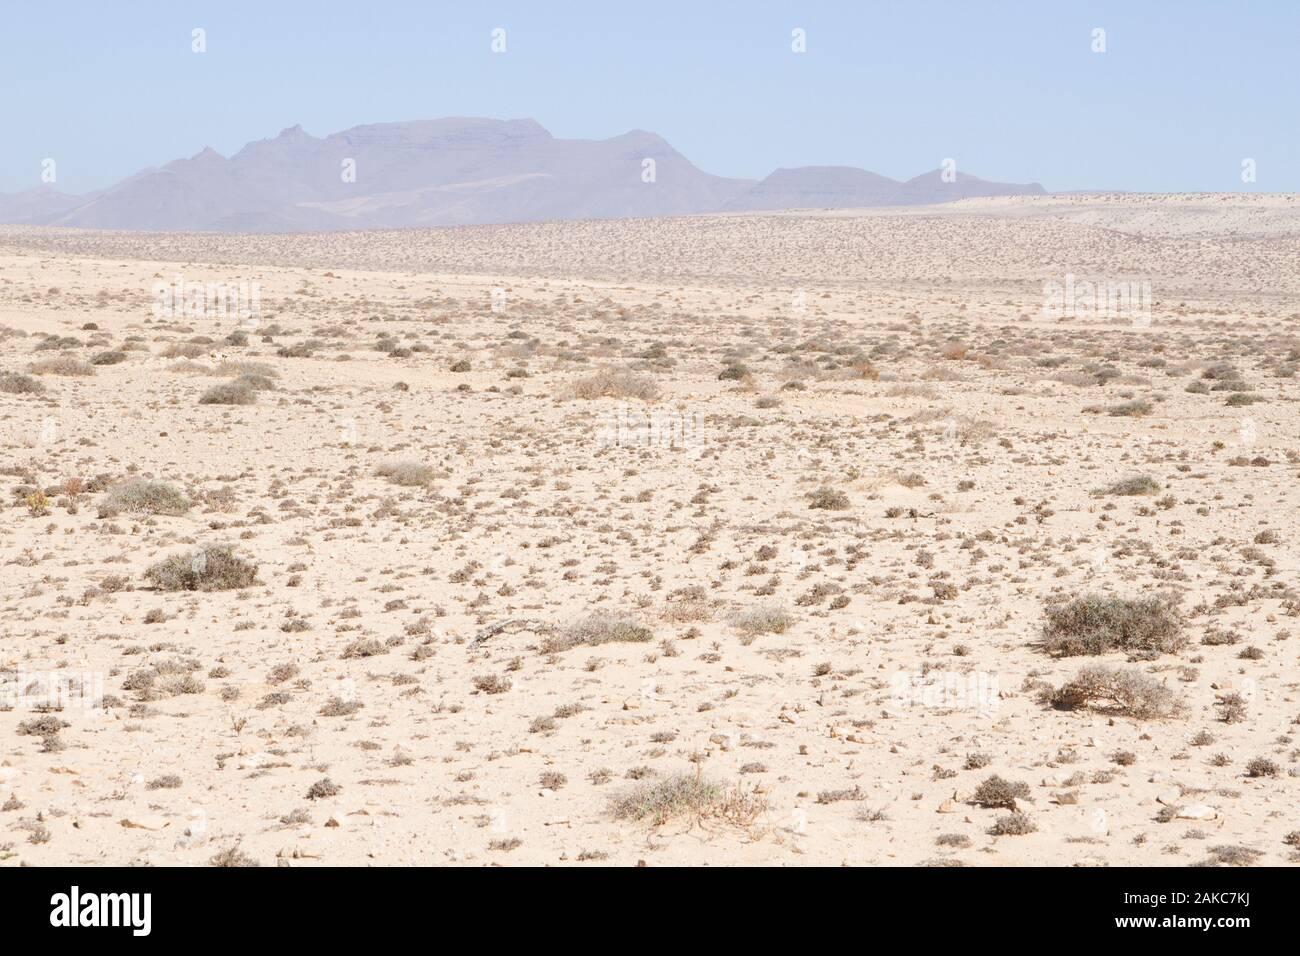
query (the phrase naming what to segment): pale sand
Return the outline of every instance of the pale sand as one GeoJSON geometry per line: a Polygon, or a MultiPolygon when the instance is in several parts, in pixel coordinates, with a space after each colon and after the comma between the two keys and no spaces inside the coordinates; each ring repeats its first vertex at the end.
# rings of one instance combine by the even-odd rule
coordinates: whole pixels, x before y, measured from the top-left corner
{"type": "Polygon", "coordinates": [[[0,855],[6,864],[202,864],[233,846],[262,865],[539,864],[774,864],[1161,865],[1200,862],[1212,846],[1245,844],[1271,864],[1288,861],[1296,808],[1298,424],[1292,371],[1300,362],[1300,208],[1292,196],[984,199],[941,208],[277,237],[167,236],[0,229],[0,327],[0,371],[64,353],[86,359],[134,337],[136,349],[87,378],[44,374],[45,395],[0,394],[4,508],[0,529],[0,666],[13,681],[60,670],[88,675],[117,700],[102,713],[69,706],[55,753],[17,726],[38,716],[26,707],[0,712],[0,855]],[[1045,600],[1094,592],[1135,596],[1178,594],[1191,643],[1180,652],[1128,663],[1122,651],[1101,658],[1164,680],[1186,703],[1183,717],[1148,721],[1044,706],[1037,687],[1062,684],[1095,657],[1053,658],[1039,648],[1045,600]],[[565,387],[603,366],[633,366],[659,383],[661,424],[703,422],[687,448],[601,447],[601,430],[619,399],[566,400],[565,387]],[[221,345],[236,320],[153,318],[151,287],[180,273],[189,281],[261,283],[262,325],[246,347],[221,345]],[[49,515],[35,516],[13,489],[133,475],[171,482],[196,502],[185,516],[97,518],[102,492],[49,498],[49,515]],[[613,818],[609,802],[639,785],[697,769],[754,813],[683,813],[660,826],[613,818]],[[1153,322],[1043,317],[1043,281],[1079,277],[1150,282],[1153,322]],[[241,592],[158,593],[143,578],[154,561],[223,541],[257,564],[260,583],[241,592]],[[277,386],[246,408],[197,404],[221,356],[271,365],[277,386]],[[541,653],[542,639],[597,610],[650,627],[653,640],[541,653]],[[1029,784],[1033,834],[991,837],[1001,811],[968,802],[992,773],[1029,784]],[[1226,391],[1185,391],[1214,362],[1230,362],[1266,402],[1230,408],[1226,391]],[[122,689],[127,676],[158,665],[197,676],[203,689],[171,696],[122,689]],[[908,702],[895,693],[900,678],[928,671],[977,690],[908,702]],[[429,488],[399,488],[374,472],[392,459],[419,459],[438,473],[429,488]],[[747,643],[731,616],[780,605],[795,623],[747,643]],[[1097,497],[1093,491],[1136,473],[1160,482],[1153,496],[1097,497]],[[1215,699],[1235,689],[1250,701],[1245,721],[1223,723],[1215,699]],[[199,336],[210,339],[185,371],[158,353],[199,336]],[[848,495],[848,510],[811,510],[806,495],[824,485],[848,495]],[[397,359],[374,348],[382,331],[425,349],[397,359]],[[1159,823],[1160,798],[1214,817],[1159,823]],[[78,337],[82,347],[35,352],[39,332],[78,337]],[[522,617],[534,623],[467,646],[486,625],[522,617]],[[1145,418],[1083,412],[1146,398],[1145,418]],[[350,716],[320,715],[332,697],[365,705],[350,716]],[[343,658],[357,639],[377,639],[383,654],[343,658]],[[718,380],[729,357],[749,367],[750,380],[718,380]],[[318,340],[311,358],[276,356],[277,348],[318,340]],[[1246,776],[1253,757],[1275,760],[1277,776],[1246,776]],[[342,789],[323,800],[305,796],[325,776],[342,789]],[[511,681],[503,694],[475,690],[485,675],[511,681]],[[267,672],[287,662],[299,673],[272,687],[267,672]],[[969,836],[969,847],[936,846],[943,833],[969,836]],[[282,631],[287,614],[305,617],[308,630],[282,631]],[[110,574],[127,578],[126,590],[100,591],[110,574]],[[880,379],[853,368],[867,356],[880,379]],[[181,785],[149,789],[165,773],[181,785]]]}

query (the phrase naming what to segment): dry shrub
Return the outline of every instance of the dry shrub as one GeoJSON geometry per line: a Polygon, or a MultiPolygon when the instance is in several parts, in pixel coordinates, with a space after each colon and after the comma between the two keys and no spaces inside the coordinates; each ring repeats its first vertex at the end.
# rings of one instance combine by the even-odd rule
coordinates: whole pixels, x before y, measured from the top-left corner
{"type": "Polygon", "coordinates": [[[713,617],[713,607],[703,586],[695,585],[677,590],[670,594],[661,613],[661,619],[675,623],[686,623],[708,621],[713,617]]]}
{"type": "Polygon", "coordinates": [[[89,376],[94,374],[94,367],[85,362],[67,355],[46,359],[32,363],[28,370],[37,375],[52,374],[70,376],[89,376]]]}
{"type": "Polygon", "coordinates": [[[383,463],[377,467],[376,472],[378,476],[387,478],[394,484],[408,487],[427,486],[435,479],[436,474],[433,469],[417,461],[411,460],[399,460],[383,463]]]}
{"type": "Polygon", "coordinates": [[[785,632],[796,620],[787,610],[778,606],[768,606],[735,613],[730,620],[731,625],[751,639],[760,635],[772,633],[780,634],[785,632]]]}
{"type": "Polygon", "coordinates": [[[38,380],[28,375],[14,372],[0,372],[0,393],[13,394],[39,394],[45,391],[45,386],[38,380]]]}
{"type": "Polygon", "coordinates": [[[250,586],[256,582],[256,566],[235,556],[230,545],[209,545],[198,551],[173,555],[150,567],[145,574],[146,579],[161,591],[212,591],[236,589],[250,586]]]}
{"type": "Polygon", "coordinates": [[[954,436],[961,446],[979,446],[997,435],[997,426],[994,422],[983,419],[978,419],[963,415],[953,417],[944,427],[944,433],[954,436]]]}
{"type": "Polygon", "coordinates": [[[652,377],[626,369],[606,368],[569,384],[561,390],[561,397],[571,399],[592,399],[607,397],[653,401],[659,397],[659,387],[652,377]]]}
{"type": "Polygon", "coordinates": [[[173,486],[164,482],[133,479],[121,483],[110,489],[98,505],[99,518],[108,518],[123,514],[179,516],[187,512],[191,505],[182,493],[173,486]]]}
{"type": "Polygon", "coordinates": [[[823,487],[808,494],[809,504],[810,509],[835,510],[847,510],[850,506],[849,499],[844,492],[827,487],[823,487]]]}
{"type": "Polygon", "coordinates": [[[981,807],[1007,809],[1013,812],[1017,810],[1017,800],[1028,798],[1030,791],[1029,785],[1020,781],[1009,781],[995,774],[983,781],[976,789],[971,800],[981,807]]]}
{"type": "Polygon", "coordinates": [[[1055,656],[1100,655],[1116,649],[1149,654],[1174,653],[1186,645],[1187,639],[1182,630],[1182,620],[1172,599],[1165,597],[1129,599],[1093,594],[1059,605],[1050,606],[1045,609],[1044,648],[1055,656]]]}
{"type": "Polygon", "coordinates": [[[252,383],[242,377],[240,378],[213,386],[203,393],[199,400],[199,404],[206,405],[228,405],[243,406],[255,404],[256,398],[256,390],[252,383]]]}
{"type": "Polygon", "coordinates": [[[1160,483],[1149,476],[1141,475],[1125,478],[1104,489],[1101,493],[1105,495],[1116,496],[1134,496],[1154,494],[1160,491],[1161,487],[1160,483]]]}
{"type": "Polygon", "coordinates": [[[1128,669],[1099,665],[1090,665],[1081,669],[1075,677],[1060,688],[1051,693],[1049,700],[1053,707],[1065,710],[1092,709],[1140,719],[1174,717],[1181,711],[1181,703],[1172,691],[1162,683],[1136,669],[1128,669]]]}
{"type": "Polygon", "coordinates": [[[642,643],[651,641],[654,635],[649,628],[626,619],[604,612],[598,612],[545,639],[541,646],[542,653],[554,653],[580,646],[596,646],[609,643],[642,643]]]}
{"type": "Polygon", "coordinates": [[[998,836],[1011,835],[1025,835],[1037,831],[1036,825],[1028,815],[1022,812],[1016,812],[999,817],[988,831],[990,835],[998,836]]]}
{"type": "Polygon", "coordinates": [[[611,804],[611,812],[616,819],[640,821],[648,819],[655,825],[660,825],[670,819],[689,814],[700,818],[711,817],[742,827],[749,826],[765,810],[766,804],[758,795],[740,788],[728,788],[695,774],[678,774],[658,781],[645,783],[615,798],[611,804]]]}
{"type": "Polygon", "coordinates": [[[210,858],[209,865],[213,867],[224,868],[248,868],[261,866],[256,860],[241,851],[237,845],[221,851],[210,858]]]}

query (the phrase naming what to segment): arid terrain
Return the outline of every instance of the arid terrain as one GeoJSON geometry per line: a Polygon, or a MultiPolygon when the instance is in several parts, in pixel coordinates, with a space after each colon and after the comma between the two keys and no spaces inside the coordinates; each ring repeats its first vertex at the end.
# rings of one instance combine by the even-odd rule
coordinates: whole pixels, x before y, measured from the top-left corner
{"type": "Polygon", "coordinates": [[[294,235],[162,234],[0,227],[0,856],[5,866],[65,864],[204,865],[1277,865],[1300,860],[1300,481],[1300,196],[1118,195],[969,199],[943,206],[294,235]],[[1045,307],[1047,288],[1093,283],[1150,288],[1146,308],[1045,307]],[[213,290],[255,289],[259,306],[244,316],[213,308],[213,290]],[[200,308],[167,292],[179,282],[204,284],[200,308]]]}

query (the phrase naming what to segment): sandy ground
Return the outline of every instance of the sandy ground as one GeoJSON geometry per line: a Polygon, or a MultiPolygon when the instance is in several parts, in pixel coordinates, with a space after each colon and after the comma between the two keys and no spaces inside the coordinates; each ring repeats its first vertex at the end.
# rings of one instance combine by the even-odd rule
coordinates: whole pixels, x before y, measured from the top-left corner
{"type": "Polygon", "coordinates": [[[1291,861],[1297,813],[1297,474],[1300,469],[1300,205],[1291,197],[1115,197],[977,200],[940,208],[276,237],[162,236],[0,228],[0,572],[0,858],[5,864],[404,864],[1135,865],[1291,861]],[[1062,657],[1043,644],[1047,609],[1091,594],[1169,600],[1179,647],[1062,657]],[[1064,710],[1054,691],[1096,663],[1138,675],[1172,702],[1154,717],[1109,700],[1064,710]],[[259,316],[155,315],[155,285],[184,281],[260,286],[259,316]],[[1044,313],[1044,282],[1149,282],[1149,314],[1044,313]],[[173,554],[198,573],[195,556],[226,543],[257,575],[227,590],[164,590],[145,572],[173,554]],[[106,509],[115,489],[141,478],[170,484],[189,504],[178,514],[106,509]],[[261,378],[249,405],[200,404],[205,391],[250,372],[261,378]],[[1004,806],[982,806],[976,791],[992,775],[1027,786],[1004,806]],[[1149,476],[1148,494],[1109,494],[1117,481],[1149,476]]]}

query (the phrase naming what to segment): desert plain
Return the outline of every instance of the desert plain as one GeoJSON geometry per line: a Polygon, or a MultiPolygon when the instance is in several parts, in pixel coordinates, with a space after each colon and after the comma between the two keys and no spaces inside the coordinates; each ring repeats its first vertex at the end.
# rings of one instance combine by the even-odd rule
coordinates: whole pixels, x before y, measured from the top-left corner
{"type": "Polygon", "coordinates": [[[19,865],[1280,865],[1300,860],[1300,581],[1300,411],[1300,197],[1212,195],[1009,197],[920,207],[295,235],[153,234],[0,226],[0,862],[19,865]],[[182,282],[259,290],[255,316],[159,306],[158,286],[182,282]],[[1149,293],[1145,308],[1044,308],[1047,287],[1128,282],[1149,293]]]}

